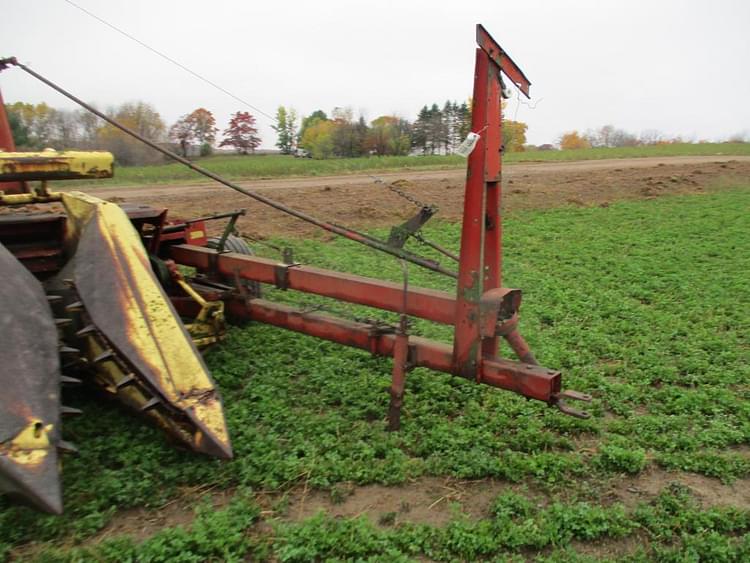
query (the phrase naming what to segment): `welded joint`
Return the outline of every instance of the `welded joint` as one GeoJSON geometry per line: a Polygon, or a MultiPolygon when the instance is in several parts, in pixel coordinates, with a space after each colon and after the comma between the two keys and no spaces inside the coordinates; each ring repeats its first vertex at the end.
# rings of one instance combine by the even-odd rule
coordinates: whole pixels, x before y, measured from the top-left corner
{"type": "Polygon", "coordinates": [[[480,334],[482,338],[490,338],[507,333],[515,329],[518,321],[518,311],[520,307],[522,294],[520,289],[496,288],[484,293],[480,300],[480,334]]]}
{"type": "Polygon", "coordinates": [[[274,283],[277,288],[286,291],[289,287],[289,271],[291,268],[300,266],[300,263],[279,263],[274,266],[274,283]]]}
{"type": "Polygon", "coordinates": [[[368,330],[368,350],[373,355],[379,355],[379,347],[381,338],[385,335],[391,335],[397,332],[397,328],[392,325],[385,323],[369,323],[368,330]]]}
{"type": "Polygon", "coordinates": [[[252,298],[247,290],[247,288],[243,282],[243,278],[241,277],[239,268],[235,268],[233,272],[234,289],[244,304],[246,309],[248,313],[251,311],[250,306],[250,302],[252,298]]]}

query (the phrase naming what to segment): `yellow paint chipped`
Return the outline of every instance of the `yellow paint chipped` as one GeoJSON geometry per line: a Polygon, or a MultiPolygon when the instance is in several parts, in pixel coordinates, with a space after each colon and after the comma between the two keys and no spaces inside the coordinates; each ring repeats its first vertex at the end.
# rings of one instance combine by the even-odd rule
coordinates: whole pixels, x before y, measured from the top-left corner
{"type": "MultiPolygon", "coordinates": [[[[95,228],[109,248],[109,263],[100,266],[115,271],[118,285],[110,290],[118,292],[118,301],[122,306],[117,311],[127,329],[127,336],[132,346],[148,364],[160,385],[160,390],[167,402],[182,410],[194,409],[197,417],[214,435],[213,439],[228,445],[229,439],[222,407],[209,374],[181,321],[174,311],[153,273],[139,236],[127,216],[119,206],[79,192],[70,192],[63,195],[63,202],[69,214],[68,247],[76,247],[84,228],[88,225],[95,228]],[[204,400],[209,394],[214,400],[204,400]]],[[[102,369],[106,387],[112,388],[122,375],[113,362],[103,362],[102,369]]],[[[136,406],[146,399],[134,388],[127,388],[117,393],[127,397],[126,401],[136,406]]],[[[166,422],[156,410],[149,413],[163,426],[166,422]]],[[[223,310],[212,311],[223,318],[223,310]]],[[[198,441],[197,432],[192,441],[198,441]]]]}
{"type": "Polygon", "coordinates": [[[49,424],[45,425],[41,419],[31,419],[28,425],[21,430],[12,440],[0,446],[0,454],[3,454],[16,463],[25,466],[34,466],[38,465],[45,459],[49,452],[50,448],[50,441],[49,437],[53,429],[53,425],[49,424]]]}
{"type": "Polygon", "coordinates": [[[64,151],[47,150],[35,152],[0,152],[0,180],[7,178],[30,180],[87,179],[112,178],[114,174],[114,158],[112,153],[104,151],[64,151]]]}

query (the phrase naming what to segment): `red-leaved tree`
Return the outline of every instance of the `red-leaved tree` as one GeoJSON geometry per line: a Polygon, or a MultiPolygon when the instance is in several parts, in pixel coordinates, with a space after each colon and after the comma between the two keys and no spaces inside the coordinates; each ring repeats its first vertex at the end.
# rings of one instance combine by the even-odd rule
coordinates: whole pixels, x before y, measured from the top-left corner
{"type": "Polygon", "coordinates": [[[233,147],[239,152],[246,155],[249,152],[254,152],[261,142],[256,125],[256,121],[254,116],[247,112],[243,112],[237,111],[230,120],[228,128],[223,131],[224,138],[219,146],[229,146],[233,147]]]}
{"type": "Polygon", "coordinates": [[[182,116],[170,129],[169,134],[170,138],[180,144],[181,152],[184,157],[188,157],[188,148],[196,141],[200,147],[201,156],[206,156],[212,152],[212,145],[215,140],[216,133],[218,130],[215,126],[215,119],[212,113],[204,108],[198,108],[189,114],[182,116]]]}

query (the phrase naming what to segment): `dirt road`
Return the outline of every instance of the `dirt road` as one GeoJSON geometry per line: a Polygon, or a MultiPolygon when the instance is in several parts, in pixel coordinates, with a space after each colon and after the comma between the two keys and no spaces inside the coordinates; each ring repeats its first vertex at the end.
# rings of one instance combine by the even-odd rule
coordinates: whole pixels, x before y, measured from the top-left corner
{"type": "MultiPolygon", "coordinates": [[[[582,206],[605,205],[618,200],[656,197],[669,194],[698,193],[730,186],[750,184],[750,157],[697,157],[646,158],[544,163],[507,164],[503,173],[503,206],[505,211],[573,205],[582,206]]],[[[414,206],[377,183],[367,174],[341,176],[244,181],[238,184],[306,212],[340,224],[361,227],[392,225],[417,212],[414,206]]],[[[308,235],[319,232],[316,228],[295,220],[216,183],[99,188],[87,190],[92,195],[119,202],[136,202],[170,208],[170,216],[189,217],[246,207],[249,214],[238,223],[240,230],[254,237],[308,235]]],[[[462,208],[464,169],[430,171],[404,171],[376,174],[379,178],[395,184],[421,201],[437,205],[440,209],[439,217],[450,221],[460,218],[462,208]]]]}

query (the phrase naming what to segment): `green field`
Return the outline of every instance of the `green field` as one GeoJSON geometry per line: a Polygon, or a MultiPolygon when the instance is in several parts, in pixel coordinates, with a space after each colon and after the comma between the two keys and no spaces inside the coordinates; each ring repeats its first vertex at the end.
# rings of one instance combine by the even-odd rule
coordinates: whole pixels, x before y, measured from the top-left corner
{"type": "MultiPolygon", "coordinates": [[[[235,180],[269,178],[293,176],[319,176],[384,171],[419,169],[442,169],[459,168],[465,166],[467,160],[458,156],[422,156],[353,158],[321,160],[303,159],[279,155],[258,156],[216,156],[195,160],[198,164],[229,179],[235,180]]],[[[538,151],[505,154],[505,161],[509,163],[582,160],[616,158],[715,155],[750,155],[750,143],[706,143],[617,148],[605,148],[559,151],[538,151]]],[[[101,182],[101,186],[142,185],[164,183],[184,183],[210,181],[181,164],[158,165],[116,168],[115,178],[101,182]]],[[[94,186],[95,182],[79,182],[79,185],[94,186]]],[[[74,185],[72,181],[65,185],[74,185]]]]}
{"type": "MultiPolygon", "coordinates": [[[[750,561],[750,511],[747,507],[705,506],[683,478],[704,478],[718,488],[732,484],[745,489],[750,475],[750,251],[750,188],[739,187],[717,193],[613,204],[606,208],[566,208],[512,216],[505,222],[506,285],[525,289],[521,328],[542,364],[563,370],[565,386],[594,395],[591,420],[578,420],[512,394],[419,368],[408,375],[402,432],[384,431],[391,361],[255,323],[232,331],[227,340],[206,357],[222,390],[236,457],[231,463],[210,460],[171,448],[160,433],[108,404],[97,403],[84,390],[66,400],[86,414],[65,424],[65,437],[79,445],[80,455],[64,458],[65,516],[48,518],[0,500],[0,552],[38,561],[234,561],[273,559],[281,561],[346,560],[393,561],[429,560],[562,561],[750,561]],[[341,498],[352,484],[417,482],[427,475],[470,480],[493,479],[510,485],[477,521],[458,510],[444,527],[410,522],[406,509],[373,521],[364,516],[335,519],[322,514],[300,522],[293,521],[286,491],[304,486],[341,498]],[[160,508],[198,486],[231,493],[234,500],[215,511],[207,496],[196,502],[196,519],[187,526],[166,528],[141,542],[118,534],[92,543],[91,538],[121,510],[137,507],[160,508]],[[628,478],[647,480],[652,473],[666,477],[659,493],[626,504],[605,494],[628,478]],[[261,511],[261,491],[277,500],[261,511]]],[[[348,242],[288,241],[305,262],[399,281],[399,263],[348,242]]],[[[459,226],[436,222],[428,227],[428,238],[457,249],[459,226]]],[[[449,290],[452,283],[411,267],[410,283],[449,290]]],[[[416,320],[413,333],[448,340],[447,328],[416,320]]],[[[271,297],[314,304],[318,299],[277,293],[271,297]]],[[[336,304],[345,314],[359,314],[357,309],[336,304]]]]}

